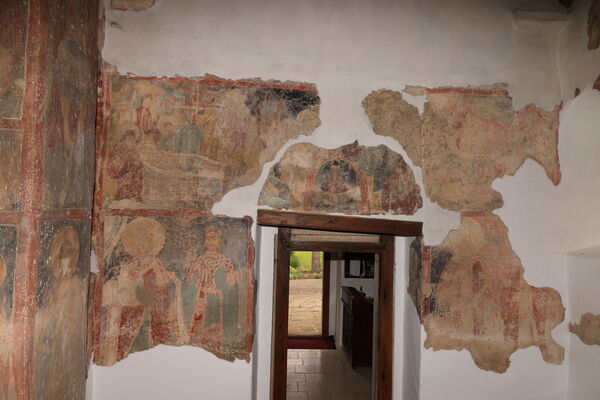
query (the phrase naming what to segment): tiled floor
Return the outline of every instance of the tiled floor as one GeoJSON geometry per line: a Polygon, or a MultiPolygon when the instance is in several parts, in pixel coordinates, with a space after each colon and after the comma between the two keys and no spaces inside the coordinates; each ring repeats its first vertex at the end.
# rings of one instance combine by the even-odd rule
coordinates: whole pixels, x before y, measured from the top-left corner
{"type": "Polygon", "coordinates": [[[371,368],[359,368],[353,370],[346,356],[341,349],[335,350],[288,350],[287,396],[287,400],[371,400],[371,368]]]}
{"type": "Polygon", "coordinates": [[[310,336],[321,335],[322,331],[322,287],[323,283],[322,279],[298,279],[294,280],[290,280],[289,297],[289,313],[288,334],[291,336],[310,336]]]}

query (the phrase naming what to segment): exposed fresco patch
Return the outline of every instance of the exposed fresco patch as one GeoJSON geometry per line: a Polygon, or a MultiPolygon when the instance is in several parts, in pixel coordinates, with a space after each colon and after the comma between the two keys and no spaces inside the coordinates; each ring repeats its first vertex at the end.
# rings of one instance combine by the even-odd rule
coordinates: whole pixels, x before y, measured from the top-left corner
{"type": "Polygon", "coordinates": [[[464,88],[444,87],[432,89],[407,85],[405,92],[414,95],[427,95],[423,115],[417,120],[417,110],[403,99],[400,93],[381,90],[372,93],[364,99],[363,105],[376,133],[392,137],[400,142],[413,162],[422,168],[426,196],[446,209],[458,211],[469,209],[491,211],[502,206],[503,202],[501,195],[490,187],[494,179],[515,173],[527,158],[535,160],[545,169],[548,177],[554,184],[559,184],[561,176],[557,150],[559,106],[548,112],[530,104],[515,112],[505,83],[464,88]]]}
{"type": "MultiPolygon", "coordinates": [[[[13,226],[0,225],[0,371],[10,371],[10,351],[12,347],[11,319],[12,315],[12,302],[14,282],[14,277],[17,242],[17,228],[13,226]]],[[[8,398],[11,388],[10,373],[0,372],[0,398],[8,398]]]]}
{"type": "Polygon", "coordinates": [[[588,15],[588,49],[591,50],[598,49],[600,46],[600,0],[594,0],[590,7],[588,15]]]}
{"type": "Polygon", "coordinates": [[[38,270],[38,285],[36,295],[37,308],[34,339],[35,399],[85,399],[85,382],[87,366],[86,354],[87,322],[87,298],[90,244],[90,229],[88,221],[53,221],[43,223],[41,228],[40,259],[38,270]]]}
{"type": "Polygon", "coordinates": [[[28,2],[25,0],[11,0],[2,2],[2,7],[0,7],[0,67],[0,111],[0,118],[20,118],[21,112],[25,82],[24,83],[25,61],[25,49],[27,34],[28,2]]]}
{"type": "Polygon", "coordinates": [[[13,211],[19,209],[20,195],[20,183],[21,151],[21,131],[5,130],[0,130],[0,211],[13,211]]]}
{"type": "Polygon", "coordinates": [[[54,61],[47,64],[44,71],[45,80],[48,84],[45,108],[46,116],[45,136],[44,199],[44,208],[84,208],[90,206],[92,189],[94,160],[94,138],[95,126],[98,65],[97,12],[95,2],[60,1],[50,8],[50,20],[60,22],[51,24],[47,50],[49,59],[54,61]]]}
{"type": "Polygon", "coordinates": [[[600,315],[595,315],[590,313],[586,313],[580,317],[580,323],[569,323],[569,331],[579,337],[582,342],[588,345],[596,345],[600,346],[600,315]]]}
{"type": "Polygon", "coordinates": [[[260,175],[264,163],[273,159],[277,151],[288,139],[312,132],[320,123],[318,115],[320,100],[313,85],[259,80],[229,81],[209,76],[199,79],[177,78],[143,78],[127,77],[112,73],[107,76],[109,105],[105,111],[108,124],[106,135],[107,154],[102,162],[103,182],[103,208],[139,209],[144,208],[194,208],[206,211],[228,191],[254,182],[260,175]]]}
{"type": "Polygon", "coordinates": [[[100,311],[96,318],[100,319],[99,343],[95,356],[95,362],[100,365],[111,365],[133,352],[149,349],[159,344],[180,345],[188,344],[201,347],[224,359],[232,361],[237,358],[248,360],[252,346],[253,324],[253,279],[254,245],[250,235],[251,220],[210,216],[146,216],[134,217],[106,216],[104,222],[104,254],[102,268],[105,274],[100,311]]]}
{"type": "Polygon", "coordinates": [[[131,10],[138,11],[145,10],[151,8],[154,4],[156,0],[110,0],[110,6],[112,9],[125,10],[131,10]]]}
{"type": "Polygon", "coordinates": [[[355,143],[330,150],[324,149],[308,143],[297,144],[289,148],[280,161],[272,167],[259,199],[259,205],[266,205],[274,208],[304,211],[329,212],[338,212],[350,214],[380,214],[384,213],[413,215],[422,205],[419,187],[416,183],[411,169],[404,161],[402,157],[385,146],[371,147],[360,146],[355,143]]]}
{"type": "Polygon", "coordinates": [[[564,310],[559,293],[555,289],[531,287],[524,279],[521,261],[512,249],[508,237],[508,230],[497,215],[483,212],[464,212],[461,216],[461,224],[457,230],[453,230],[439,246],[426,247],[423,252],[423,267],[420,275],[411,274],[411,279],[422,279],[409,285],[419,289],[413,292],[423,296],[417,302],[420,317],[427,333],[425,347],[435,350],[468,350],[479,368],[500,373],[505,372],[510,364],[510,356],[515,350],[537,345],[546,363],[560,364],[564,358],[564,349],[553,340],[551,332],[564,318],[564,310]]]}

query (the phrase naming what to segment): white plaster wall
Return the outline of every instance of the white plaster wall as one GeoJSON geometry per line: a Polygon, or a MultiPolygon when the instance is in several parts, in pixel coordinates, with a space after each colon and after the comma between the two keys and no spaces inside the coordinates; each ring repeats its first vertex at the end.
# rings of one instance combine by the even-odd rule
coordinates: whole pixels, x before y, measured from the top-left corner
{"type": "MultiPolygon", "coordinates": [[[[311,136],[289,141],[276,156],[276,160],[295,142],[309,141],[329,149],[358,139],[361,144],[372,145],[384,144],[406,157],[404,150],[393,139],[374,135],[360,103],[370,91],[384,87],[400,91],[406,84],[427,85],[473,85],[504,81],[510,84],[516,108],[532,102],[548,109],[562,100],[565,66],[557,61],[570,57],[558,51],[557,39],[575,43],[578,35],[565,39],[564,32],[525,33],[514,30],[511,4],[528,5],[536,2],[456,0],[303,0],[157,0],[157,5],[145,12],[108,11],[104,58],[126,74],[200,76],[207,72],[231,79],[252,77],[315,82],[322,100],[321,111],[322,124],[311,136]]],[[[598,113],[589,111],[598,105],[598,93],[588,90],[564,107],[559,150],[564,177],[562,185],[554,188],[538,165],[529,160],[515,176],[496,181],[493,187],[502,193],[506,204],[498,213],[510,230],[512,246],[522,259],[529,284],[557,288],[566,302],[566,251],[580,242],[593,242],[600,211],[593,206],[597,185],[598,113]]],[[[197,348],[163,346],[131,356],[111,368],[93,367],[93,400],[174,398],[249,399],[256,388],[256,399],[267,399],[270,360],[272,281],[273,230],[262,227],[257,270],[258,283],[256,343],[252,362],[226,363],[197,348]]],[[[569,363],[557,366],[544,363],[536,347],[514,353],[509,371],[502,375],[477,369],[467,352],[421,350],[421,400],[454,399],[565,399],[569,363]]],[[[458,222],[458,213],[446,211],[424,199],[424,207],[415,215],[388,218],[423,220],[426,244],[438,244],[458,222]]],[[[213,213],[255,217],[258,195],[272,163],[268,163],[256,183],[229,193],[213,209],[213,213]]],[[[402,372],[400,367],[395,371],[394,399],[402,399],[402,372]]],[[[566,322],[554,330],[554,337],[564,346],[568,343],[566,322]]],[[[404,298],[397,293],[396,323],[404,321],[404,298]]],[[[404,331],[396,327],[396,354],[402,354],[404,331]]],[[[407,100],[421,107],[424,99],[407,96],[407,100]]],[[[417,181],[422,184],[420,168],[414,168],[417,181]]],[[[396,289],[406,287],[396,281],[396,289]]]]}
{"type": "MultiPolygon", "coordinates": [[[[573,256],[568,259],[569,281],[569,309],[572,321],[578,323],[582,315],[588,312],[600,316],[600,258],[588,258],[573,256]]],[[[571,334],[569,339],[570,345],[570,368],[568,388],[568,399],[596,399],[600,390],[600,381],[597,376],[600,369],[600,346],[592,346],[584,344],[577,336],[571,334]]]]}

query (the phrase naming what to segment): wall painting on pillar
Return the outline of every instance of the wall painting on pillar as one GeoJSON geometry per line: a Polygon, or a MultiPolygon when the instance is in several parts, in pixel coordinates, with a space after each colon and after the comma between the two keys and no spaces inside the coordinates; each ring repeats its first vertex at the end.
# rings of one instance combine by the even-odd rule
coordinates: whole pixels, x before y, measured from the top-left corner
{"type": "Polygon", "coordinates": [[[10,371],[10,352],[12,340],[11,327],[13,290],[17,243],[17,226],[0,225],[0,398],[8,398],[8,394],[11,390],[10,371]]]}
{"type": "Polygon", "coordinates": [[[96,113],[97,78],[99,72],[97,35],[98,13],[96,2],[69,0],[57,2],[49,9],[50,19],[56,22],[49,25],[50,32],[47,49],[49,59],[53,60],[44,66],[44,76],[48,84],[46,104],[44,188],[44,205],[45,209],[64,208],[90,208],[93,180],[95,119],[96,113]]]}
{"type": "Polygon", "coordinates": [[[28,0],[7,0],[2,2],[0,10],[0,118],[20,118],[22,106],[25,83],[25,49],[27,37],[28,0]]]}
{"type": "Polygon", "coordinates": [[[41,227],[40,256],[36,297],[37,309],[34,336],[34,378],[36,399],[57,399],[61,398],[80,399],[85,398],[85,384],[87,365],[86,350],[87,326],[86,322],[87,312],[87,296],[90,255],[90,223],[86,220],[79,221],[44,221],[41,227]]]}

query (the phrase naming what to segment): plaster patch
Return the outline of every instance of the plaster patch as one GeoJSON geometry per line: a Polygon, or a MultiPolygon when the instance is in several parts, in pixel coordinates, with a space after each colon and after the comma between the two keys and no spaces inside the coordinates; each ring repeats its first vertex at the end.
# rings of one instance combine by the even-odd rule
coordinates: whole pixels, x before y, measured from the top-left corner
{"type": "Polygon", "coordinates": [[[413,215],[422,205],[419,187],[416,183],[412,170],[404,161],[401,155],[382,145],[375,147],[361,146],[355,143],[329,150],[306,143],[297,144],[289,148],[279,162],[272,167],[259,199],[259,205],[266,205],[274,208],[329,213],[363,214],[363,215],[387,213],[413,215]]]}
{"type": "Polygon", "coordinates": [[[559,293],[555,289],[531,287],[524,279],[524,271],[519,258],[512,249],[508,237],[508,230],[498,216],[485,212],[462,212],[460,228],[450,232],[446,239],[438,246],[422,248],[422,271],[417,271],[419,245],[415,242],[411,248],[411,280],[420,280],[409,284],[409,293],[416,305],[427,334],[425,347],[437,350],[468,350],[479,368],[500,373],[505,372],[510,364],[510,355],[517,350],[537,345],[546,363],[560,364],[564,358],[564,349],[553,340],[551,332],[564,318],[564,310],[559,293]]]}
{"type": "Polygon", "coordinates": [[[407,85],[405,93],[427,96],[423,114],[419,117],[417,110],[403,99],[400,93],[387,90],[374,91],[364,99],[363,105],[376,133],[392,137],[399,141],[413,162],[422,168],[425,192],[428,197],[445,209],[457,211],[468,210],[490,211],[503,206],[502,196],[491,188],[491,183],[497,178],[515,173],[527,158],[531,158],[545,168],[548,178],[555,184],[559,184],[561,176],[558,155],[558,120],[561,107],[557,106],[551,111],[545,111],[531,104],[515,112],[505,83],[472,87],[441,87],[432,89],[407,85]]]}
{"type": "Polygon", "coordinates": [[[582,342],[588,345],[596,345],[600,346],[600,315],[594,315],[590,313],[586,313],[580,317],[580,323],[569,323],[569,331],[579,337],[582,342]]]}
{"type": "Polygon", "coordinates": [[[154,4],[156,0],[110,0],[110,5],[111,9],[140,11],[150,9],[154,4]]]}

